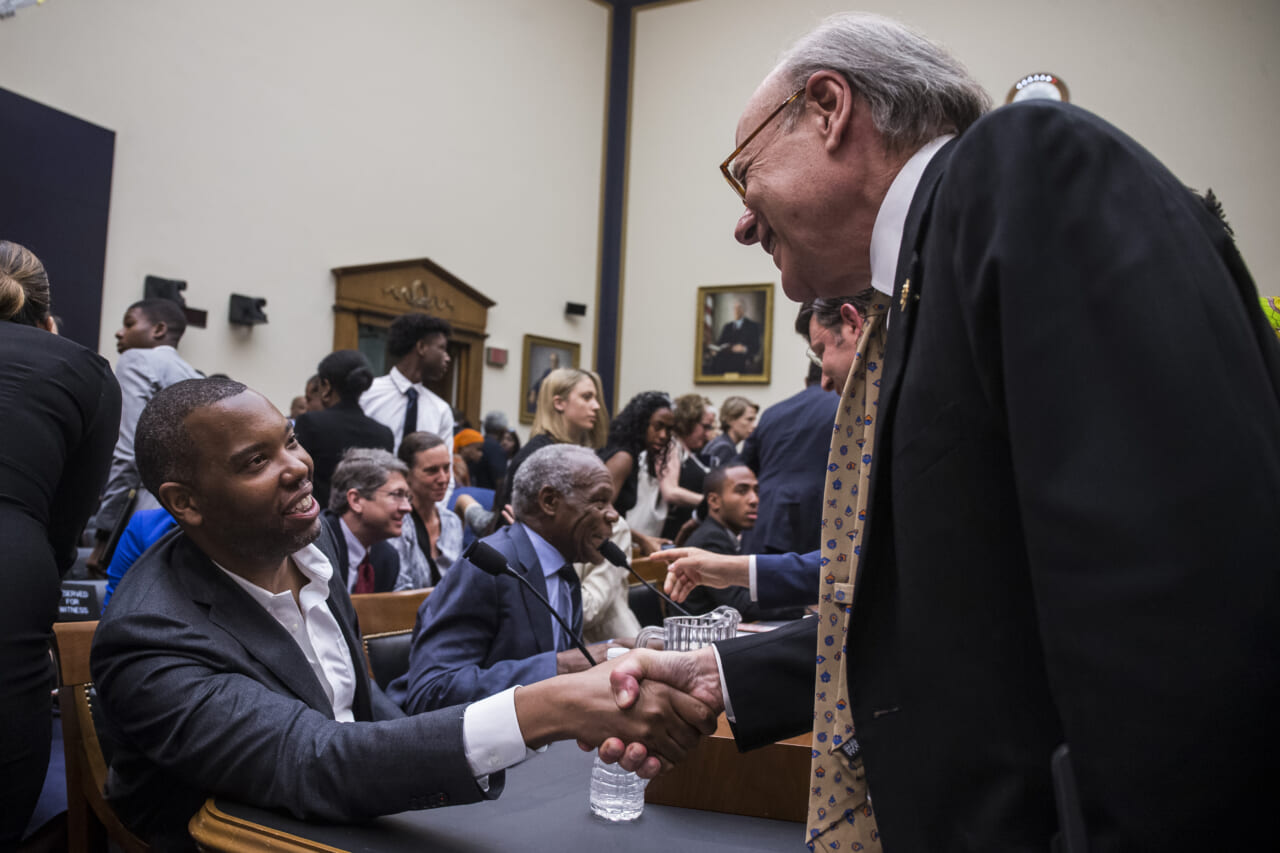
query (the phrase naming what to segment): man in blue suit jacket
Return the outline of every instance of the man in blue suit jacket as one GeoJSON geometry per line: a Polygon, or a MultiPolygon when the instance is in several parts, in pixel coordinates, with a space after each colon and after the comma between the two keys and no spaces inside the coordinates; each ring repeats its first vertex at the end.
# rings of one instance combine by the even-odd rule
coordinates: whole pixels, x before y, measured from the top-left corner
{"type": "Polygon", "coordinates": [[[820,537],[815,518],[820,518],[826,471],[826,463],[839,395],[822,389],[820,368],[813,364],[804,390],[766,409],[760,418],[756,428],[744,442],[741,459],[756,473],[759,480],[760,503],[757,524],[743,534],[742,551],[748,554],[802,552],[817,549],[820,537]]]}
{"type": "MultiPolygon", "coordinates": [[[[419,610],[408,673],[391,684],[388,694],[412,714],[488,697],[518,684],[527,684],[588,667],[569,637],[526,586],[509,577],[488,575],[464,558],[445,576],[419,610]]],[[[597,549],[609,536],[617,515],[612,506],[612,478],[592,450],[572,445],[552,445],[532,454],[519,469],[513,488],[513,507],[516,523],[486,538],[485,542],[500,552],[512,568],[553,605],[580,636],[582,614],[579,581],[571,565],[576,562],[597,563],[603,559],[597,549]]],[[[590,649],[597,662],[605,659],[608,643],[600,643],[590,649]]]]}

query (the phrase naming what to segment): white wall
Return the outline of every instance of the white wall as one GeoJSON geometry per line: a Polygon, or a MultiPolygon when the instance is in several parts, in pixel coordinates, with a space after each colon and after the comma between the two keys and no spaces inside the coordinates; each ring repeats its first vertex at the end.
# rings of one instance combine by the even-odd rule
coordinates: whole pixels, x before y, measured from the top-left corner
{"type": "Polygon", "coordinates": [[[145,274],[186,279],[188,305],[210,310],[209,329],[189,331],[180,350],[196,367],[241,378],[285,407],[332,345],[333,267],[428,256],[500,304],[489,313],[490,345],[508,347],[515,361],[505,369],[485,368],[483,407],[516,412],[523,333],[578,340],[590,364],[594,318],[564,319],[566,299],[595,306],[608,10],[585,0],[272,0],[133,0],[122,2],[55,0],[0,23],[0,86],[117,132],[100,349],[114,358],[113,333],[127,304],[140,298],[145,274]],[[226,323],[227,297],[232,291],[266,297],[270,323],[245,334],[226,323]]]}
{"type": "MultiPolygon", "coordinates": [[[[332,344],[332,267],[428,256],[500,303],[490,312],[490,344],[510,349],[511,365],[485,369],[483,407],[516,412],[523,333],[580,341],[584,364],[593,360],[608,10],[593,0],[271,0],[52,1],[0,23],[0,85],[118,132],[104,298],[103,350],[114,357],[111,334],[148,273],[190,280],[189,304],[210,310],[211,328],[191,331],[181,349],[195,365],[242,378],[285,406],[332,344]],[[269,325],[240,334],[223,320],[230,291],[268,297],[269,325]],[[587,318],[565,319],[566,300],[587,303],[587,318]]],[[[1280,173],[1266,154],[1280,133],[1275,84],[1280,75],[1280,4],[1272,0],[1139,0],[1061,4],[1007,0],[864,0],[862,7],[901,18],[951,47],[999,102],[1024,73],[1048,69],[1066,78],[1076,103],[1101,114],[1139,139],[1193,187],[1212,186],[1222,199],[1262,292],[1279,293],[1280,242],[1271,237],[1280,212],[1280,173]]],[[[845,3],[824,0],[690,0],[642,9],[636,16],[619,399],[654,386],[677,394],[692,391],[696,286],[779,281],[763,252],[737,246],[730,233],[741,208],[716,168],[732,147],[735,122],[749,95],[788,43],[845,3]]],[[[791,333],[795,307],[776,289],[771,386],[697,386],[717,402],[733,392],[768,404],[797,390],[805,368],[802,341],[791,333]]]]}
{"type": "MultiPolygon", "coordinates": [[[[1212,187],[1225,205],[1241,249],[1263,294],[1279,294],[1280,242],[1273,237],[1280,217],[1280,175],[1270,151],[1280,136],[1280,4],[1272,0],[1130,0],[1120,3],[1097,0],[1054,4],[1024,0],[971,0],[962,4],[937,0],[863,0],[857,7],[899,18],[949,47],[1000,104],[1017,78],[1036,71],[1051,71],[1068,81],[1073,102],[1105,117],[1144,144],[1191,187],[1212,187]]],[[[733,148],[735,124],[745,103],[784,49],[828,14],[848,9],[850,4],[828,0],[697,0],[641,10],[637,25],[627,221],[621,400],[653,384],[680,394],[691,390],[696,286],[707,284],[775,282],[774,358],[772,386],[698,386],[717,402],[735,391],[767,404],[795,392],[805,369],[802,341],[791,331],[797,307],[782,295],[776,268],[760,248],[736,245],[731,230],[742,208],[716,167],[733,148]],[[669,333],[655,331],[672,322],[669,333]]]]}

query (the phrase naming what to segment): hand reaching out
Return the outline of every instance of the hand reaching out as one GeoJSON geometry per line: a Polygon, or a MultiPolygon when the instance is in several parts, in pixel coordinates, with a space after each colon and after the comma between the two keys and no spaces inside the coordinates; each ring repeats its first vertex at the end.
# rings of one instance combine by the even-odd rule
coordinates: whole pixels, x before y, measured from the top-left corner
{"type": "Polygon", "coordinates": [[[720,555],[696,548],[677,548],[655,552],[652,557],[669,563],[667,576],[664,585],[664,591],[677,602],[682,602],[696,586],[703,585],[718,588],[730,586],[745,586],[749,584],[749,557],[740,555],[720,555]]]}

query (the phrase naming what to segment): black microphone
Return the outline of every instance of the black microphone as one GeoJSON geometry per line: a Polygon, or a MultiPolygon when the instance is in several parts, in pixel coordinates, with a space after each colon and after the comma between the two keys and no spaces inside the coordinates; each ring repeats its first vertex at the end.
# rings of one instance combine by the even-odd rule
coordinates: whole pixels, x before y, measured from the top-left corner
{"type": "Polygon", "coordinates": [[[611,540],[605,540],[599,547],[599,552],[613,565],[625,569],[670,606],[685,616],[694,615],[668,597],[637,573],[630,565],[623,551],[611,540]]]}
{"type": "Polygon", "coordinates": [[[504,556],[491,546],[480,540],[475,540],[463,555],[468,560],[479,569],[493,576],[507,575],[514,578],[525,586],[547,609],[550,613],[564,628],[577,649],[583,654],[592,667],[597,663],[581,640],[552,605],[520,574],[510,567],[504,556]]]}

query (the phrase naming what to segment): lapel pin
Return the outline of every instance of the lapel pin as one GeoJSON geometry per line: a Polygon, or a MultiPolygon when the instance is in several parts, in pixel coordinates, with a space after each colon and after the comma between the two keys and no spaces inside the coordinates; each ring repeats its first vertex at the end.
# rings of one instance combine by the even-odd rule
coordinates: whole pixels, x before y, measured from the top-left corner
{"type": "Polygon", "coordinates": [[[905,310],[906,305],[909,298],[911,282],[909,278],[904,281],[901,292],[900,301],[900,310],[905,310]]]}

